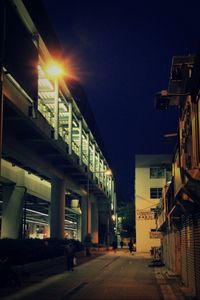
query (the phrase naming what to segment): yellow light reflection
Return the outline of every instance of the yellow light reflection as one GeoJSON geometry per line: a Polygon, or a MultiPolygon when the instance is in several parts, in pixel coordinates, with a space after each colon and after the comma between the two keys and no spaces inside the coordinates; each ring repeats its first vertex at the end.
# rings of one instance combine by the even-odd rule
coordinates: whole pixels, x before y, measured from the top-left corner
{"type": "Polygon", "coordinates": [[[113,174],[112,175],[112,170],[111,169],[107,169],[105,172],[105,175],[108,176],[112,176],[113,174]]]}

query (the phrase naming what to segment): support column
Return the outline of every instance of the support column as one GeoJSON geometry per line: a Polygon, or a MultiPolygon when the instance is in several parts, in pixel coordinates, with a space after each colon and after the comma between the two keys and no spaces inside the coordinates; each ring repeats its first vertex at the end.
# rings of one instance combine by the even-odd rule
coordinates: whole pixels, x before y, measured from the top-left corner
{"type": "Polygon", "coordinates": [[[3,196],[2,217],[2,229],[1,238],[9,238],[18,239],[20,235],[23,214],[24,198],[26,192],[26,188],[22,186],[12,185],[8,186],[4,185],[3,190],[3,196]]]}
{"type": "Polygon", "coordinates": [[[98,223],[99,223],[98,212],[98,207],[96,203],[97,202],[93,202],[92,204],[91,202],[91,215],[92,227],[91,225],[92,229],[91,231],[92,235],[92,242],[94,243],[98,243],[99,241],[99,236],[98,232],[99,228],[98,223]]]}
{"type": "Polygon", "coordinates": [[[91,234],[92,233],[91,222],[91,202],[89,198],[88,200],[88,207],[87,211],[88,215],[88,234],[91,234]]]}
{"type": "Polygon", "coordinates": [[[109,247],[110,243],[110,217],[108,213],[107,218],[107,247],[109,247]]]}
{"type": "Polygon", "coordinates": [[[87,234],[87,219],[88,221],[87,216],[87,197],[82,197],[81,202],[82,219],[82,225],[81,230],[82,238],[83,242],[87,234]]]}
{"type": "Polygon", "coordinates": [[[99,242],[102,244],[107,245],[107,228],[108,224],[107,221],[107,215],[108,215],[106,210],[100,206],[98,204],[99,220],[99,242]]]}
{"type": "Polygon", "coordinates": [[[65,210],[65,181],[61,179],[55,178],[53,178],[51,184],[51,196],[50,217],[50,237],[53,238],[63,239],[64,237],[64,230],[65,210]]]}

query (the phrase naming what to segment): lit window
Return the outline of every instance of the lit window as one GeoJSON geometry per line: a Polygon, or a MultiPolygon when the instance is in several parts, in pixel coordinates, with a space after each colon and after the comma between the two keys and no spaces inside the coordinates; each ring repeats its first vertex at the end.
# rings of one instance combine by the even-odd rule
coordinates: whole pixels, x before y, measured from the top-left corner
{"type": "Polygon", "coordinates": [[[162,198],[162,188],[150,188],[150,198],[153,199],[157,199],[162,198]]]}
{"type": "Polygon", "coordinates": [[[151,168],[150,169],[150,178],[164,178],[165,176],[165,169],[158,167],[153,167],[151,168]]]}

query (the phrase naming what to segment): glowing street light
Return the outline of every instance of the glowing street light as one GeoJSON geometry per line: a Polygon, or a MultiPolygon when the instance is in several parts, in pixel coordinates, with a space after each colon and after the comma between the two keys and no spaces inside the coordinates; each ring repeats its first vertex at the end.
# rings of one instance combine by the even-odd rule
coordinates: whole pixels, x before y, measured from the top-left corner
{"type": "Polygon", "coordinates": [[[62,67],[58,64],[56,63],[52,63],[48,65],[47,68],[47,73],[51,76],[56,77],[60,76],[63,72],[62,67]]]}
{"type": "Polygon", "coordinates": [[[59,86],[58,82],[59,76],[63,74],[63,72],[62,67],[58,64],[53,62],[49,64],[48,63],[47,69],[46,69],[49,76],[53,78],[54,80],[54,89],[55,93],[54,98],[54,139],[56,140],[58,139],[59,129],[59,86]]]}
{"type": "Polygon", "coordinates": [[[103,173],[107,176],[112,176],[113,174],[112,175],[112,170],[111,169],[107,169],[105,172],[101,172],[99,173],[103,173]]]}
{"type": "Polygon", "coordinates": [[[115,221],[116,219],[116,217],[113,213],[112,215],[112,220],[115,221]]]}

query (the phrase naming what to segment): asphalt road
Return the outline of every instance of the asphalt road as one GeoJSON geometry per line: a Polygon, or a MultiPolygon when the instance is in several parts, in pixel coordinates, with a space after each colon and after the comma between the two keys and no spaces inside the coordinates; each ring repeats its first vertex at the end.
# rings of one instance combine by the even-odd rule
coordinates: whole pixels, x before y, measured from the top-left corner
{"type": "Polygon", "coordinates": [[[147,255],[132,255],[126,250],[114,252],[109,252],[74,268],[74,272],[69,272],[65,271],[58,274],[47,277],[42,280],[23,289],[18,290],[13,294],[1,299],[12,300],[16,299],[37,300],[53,300],[94,299],[96,300],[111,299],[115,300],[142,299],[146,300],[151,299],[184,299],[173,282],[169,282],[162,274],[159,270],[159,268],[151,268],[148,265],[151,260],[147,255]]]}

